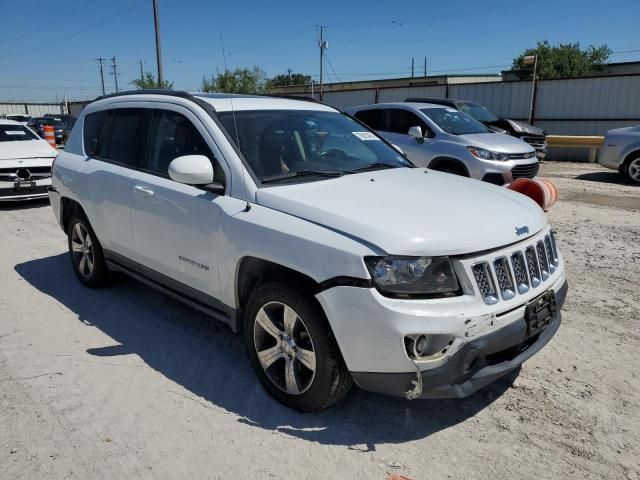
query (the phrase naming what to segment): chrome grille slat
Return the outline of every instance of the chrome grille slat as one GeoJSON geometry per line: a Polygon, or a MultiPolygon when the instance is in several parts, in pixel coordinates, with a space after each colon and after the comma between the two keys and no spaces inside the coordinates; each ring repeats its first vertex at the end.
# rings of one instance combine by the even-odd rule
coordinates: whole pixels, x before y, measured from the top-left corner
{"type": "Polygon", "coordinates": [[[518,293],[523,294],[529,290],[530,286],[529,278],[527,272],[525,261],[523,253],[519,251],[511,255],[511,262],[517,287],[518,293]]]}
{"type": "Polygon", "coordinates": [[[472,270],[480,293],[485,303],[490,305],[498,302],[498,297],[492,273],[488,262],[481,262],[472,266],[472,270]]]}
{"type": "Polygon", "coordinates": [[[496,275],[497,283],[501,295],[504,300],[508,300],[514,297],[516,293],[515,291],[515,287],[509,264],[506,257],[500,257],[494,261],[494,270],[496,275]]]}
{"type": "Polygon", "coordinates": [[[559,263],[559,256],[555,238],[553,231],[550,232],[551,243],[555,260],[556,264],[556,267],[559,263]]]}
{"type": "Polygon", "coordinates": [[[546,254],[544,245],[542,239],[536,243],[536,251],[538,255],[538,258],[542,275],[542,280],[545,281],[549,277],[550,273],[549,261],[546,254]]]}
{"type": "Polygon", "coordinates": [[[535,250],[531,245],[530,247],[526,248],[525,252],[527,264],[529,275],[531,282],[531,287],[535,288],[540,285],[541,281],[542,281],[541,277],[540,268],[535,250]]]}
{"type": "Polygon", "coordinates": [[[553,274],[556,268],[557,260],[554,255],[551,243],[550,235],[546,235],[544,239],[544,244],[545,250],[549,264],[550,274],[553,274]]]}

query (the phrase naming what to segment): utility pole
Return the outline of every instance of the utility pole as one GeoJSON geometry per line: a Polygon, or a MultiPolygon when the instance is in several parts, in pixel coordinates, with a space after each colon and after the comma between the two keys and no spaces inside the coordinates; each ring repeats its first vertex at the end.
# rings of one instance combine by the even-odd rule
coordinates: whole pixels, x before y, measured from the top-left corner
{"type": "Polygon", "coordinates": [[[223,61],[224,71],[227,72],[226,51],[224,45],[223,37],[222,33],[220,36],[221,50],[223,58],[223,61]]]}
{"type": "Polygon", "coordinates": [[[427,75],[427,57],[424,57],[424,76],[426,79],[427,75]]]}
{"type": "Polygon", "coordinates": [[[112,64],[111,69],[112,67],[112,72],[109,73],[114,76],[115,84],[115,93],[119,93],[118,84],[118,74],[117,67],[116,58],[114,55],[111,59],[112,64]]]}
{"type": "Polygon", "coordinates": [[[137,62],[139,63],[140,71],[140,80],[143,81],[144,79],[143,66],[143,62],[144,61],[140,60],[137,62]]]}
{"type": "Polygon", "coordinates": [[[99,68],[101,83],[102,91],[102,95],[105,95],[105,91],[104,76],[103,68],[104,62],[106,59],[102,57],[99,57],[95,59],[98,63],[99,64],[99,68]]]}
{"type": "Polygon", "coordinates": [[[320,67],[319,96],[319,100],[322,101],[323,97],[323,71],[324,55],[324,51],[328,46],[328,42],[324,38],[324,33],[325,27],[320,25],[320,38],[319,42],[320,52],[320,67]]]}
{"type": "Polygon", "coordinates": [[[413,79],[414,75],[415,59],[416,58],[412,57],[411,68],[411,76],[413,79]]]}
{"type": "Polygon", "coordinates": [[[533,124],[534,115],[535,111],[535,102],[537,82],[537,71],[538,55],[537,53],[534,55],[528,55],[523,58],[523,64],[529,64],[533,63],[534,65],[533,73],[531,94],[530,111],[529,116],[528,123],[533,124]]]}
{"type": "Polygon", "coordinates": [[[162,61],[161,48],[160,34],[159,25],[159,20],[157,0],[153,0],[155,30],[156,50],[157,63],[158,83],[159,88],[164,88],[164,81],[162,61]]]}

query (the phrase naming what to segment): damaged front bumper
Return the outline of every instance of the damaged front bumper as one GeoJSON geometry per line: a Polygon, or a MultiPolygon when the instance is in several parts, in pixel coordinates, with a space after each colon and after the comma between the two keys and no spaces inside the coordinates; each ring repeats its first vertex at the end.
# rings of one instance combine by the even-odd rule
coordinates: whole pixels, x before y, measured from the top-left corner
{"type": "Polygon", "coordinates": [[[459,398],[466,397],[512,371],[534,355],[551,340],[559,328],[561,321],[560,310],[565,300],[568,288],[566,281],[555,294],[557,310],[550,322],[542,331],[530,336],[529,327],[523,317],[494,332],[468,342],[440,367],[415,373],[389,373],[351,372],[355,382],[363,389],[384,394],[414,398],[459,398]]]}

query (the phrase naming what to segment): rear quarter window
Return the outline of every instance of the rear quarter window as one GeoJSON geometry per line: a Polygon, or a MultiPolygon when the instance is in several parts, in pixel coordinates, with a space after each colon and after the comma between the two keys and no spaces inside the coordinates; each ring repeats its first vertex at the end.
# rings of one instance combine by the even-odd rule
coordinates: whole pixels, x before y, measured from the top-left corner
{"type": "Polygon", "coordinates": [[[108,112],[107,110],[103,110],[86,115],[84,122],[83,135],[84,151],[86,155],[91,155],[95,154],[94,150],[97,146],[100,140],[104,127],[108,112]]]}
{"type": "Polygon", "coordinates": [[[354,116],[370,128],[374,130],[382,130],[384,126],[384,109],[369,109],[357,112],[354,116]]]}

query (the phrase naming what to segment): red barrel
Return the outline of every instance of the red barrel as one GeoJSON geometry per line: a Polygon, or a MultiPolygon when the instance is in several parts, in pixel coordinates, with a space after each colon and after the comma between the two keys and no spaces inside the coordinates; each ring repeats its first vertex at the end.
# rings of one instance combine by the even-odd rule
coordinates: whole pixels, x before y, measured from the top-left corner
{"type": "Polygon", "coordinates": [[[558,198],[558,191],[555,185],[550,180],[542,178],[529,179],[525,178],[519,178],[509,185],[509,189],[516,191],[529,197],[535,201],[544,211],[548,211],[558,198]]]}

